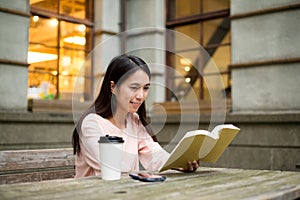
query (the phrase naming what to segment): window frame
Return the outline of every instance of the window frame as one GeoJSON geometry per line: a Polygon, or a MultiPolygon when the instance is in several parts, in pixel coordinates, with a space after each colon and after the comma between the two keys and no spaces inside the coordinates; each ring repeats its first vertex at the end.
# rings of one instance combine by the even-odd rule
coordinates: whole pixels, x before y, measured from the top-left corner
{"type": "MultiPolygon", "coordinates": [[[[60,23],[63,22],[75,24],[82,24],[89,28],[90,30],[87,36],[88,38],[87,42],[82,50],[86,56],[91,52],[94,46],[94,9],[93,11],[94,5],[94,0],[86,0],[85,11],[86,18],[84,19],[77,18],[60,13],[59,12],[59,7],[60,1],[56,0],[58,5],[56,12],[48,10],[41,8],[37,8],[30,5],[30,15],[33,16],[37,15],[38,16],[48,18],[54,18],[58,20],[60,25],[60,23]]],[[[61,52],[62,49],[71,50],[76,50],[76,49],[65,47],[60,46],[61,34],[60,26],[59,26],[57,32],[57,39],[56,37],[57,44],[56,49],[57,47],[57,54],[58,56],[56,66],[57,72],[56,79],[57,79],[55,100],[59,100],[59,96],[60,92],[59,85],[60,85],[59,81],[61,74],[59,73],[60,65],[59,61],[61,52]]],[[[92,87],[94,82],[93,71],[94,71],[93,66],[93,57],[91,60],[91,68],[89,74],[84,76],[84,78],[88,78],[90,81],[89,87],[85,87],[84,92],[84,96],[85,100],[90,100],[89,98],[93,96],[93,92],[92,87]]],[[[29,46],[31,43],[29,39],[29,46]]],[[[27,72],[30,73],[30,71],[27,72]]]]}
{"type": "MultiPolygon", "coordinates": [[[[200,14],[193,15],[182,17],[177,18],[173,18],[174,11],[175,5],[175,0],[166,0],[166,28],[168,29],[175,30],[176,27],[180,27],[193,24],[199,24],[199,40],[204,49],[209,48],[215,47],[216,48],[224,46],[229,46],[231,52],[231,42],[217,45],[204,46],[202,42],[203,42],[203,31],[204,31],[202,26],[204,22],[206,22],[210,20],[226,18],[230,19],[230,8],[204,13],[201,12],[200,14]]],[[[202,76],[211,76],[214,74],[203,74],[201,77],[200,73],[198,76],[199,80],[199,86],[200,90],[199,92],[200,96],[198,96],[199,100],[204,99],[204,80],[202,76]]],[[[166,65],[175,67],[174,62],[172,58],[172,53],[168,52],[166,54],[166,65]]],[[[168,71],[166,73],[166,82],[167,88],[174,88],[175,83],[170,83],[169,81],[173,75],[168,71]]],[[[230,62],[227,66],[227,70],[220,72],[223,76],[224,74],[228,75],[228,85],[230,85],[231,79],[231,73],[230,62]]],[[[173,43],[172,38],[166,36],[166,43],[167,49],[173,49],[173,43]]],[[[166,89],[166,101],[172,101],[172,95],[170,91],[166,89]]],[[[185,49],[180,51],[190,51],[196,49],[185,49]]],[[[229,23],[230,25],[230,20],[229,23]]],[[[230,26],[229,29],[230,31],[230,26]]]]}

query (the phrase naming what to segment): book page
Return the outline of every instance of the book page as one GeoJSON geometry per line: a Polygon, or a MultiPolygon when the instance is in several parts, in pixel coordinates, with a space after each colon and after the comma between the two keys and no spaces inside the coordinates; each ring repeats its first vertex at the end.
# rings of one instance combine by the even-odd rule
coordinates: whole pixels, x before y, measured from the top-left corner
{"type": "Polygon", "coordinates": [[[198,154],[199,159],[203,159],[204,157],[208,155],[208,154],[213,148],[217,142],[217,140],[211,137],[205,137],[201,147],[199,151],[199,156],[198,154]]]}
{"type": "Polygon", "coordinates": [[[219,139],[221,130],[224,129],[235,129],[239,130],[240,129],[231,124],[221,124],[223,125],[219,125],[214,128],[211,132],[212,137],[216,139],[219,139]]]}
{"type": "MultiPolygon", "coordinates": [[[[239,131],[240,129],[232,125],[233,126],[228,126],[224,128],[224,126],[217,130],[221,131],[220,132],[216,134],[219,134],[219,138],[216,143],[215,145],[209,154],[202,159],[202,161],[207,162],[216,162],[223,153],[225,150],[229,145],[239,131]]],[[[219,126],[218,128],[220,128],[219,126]]]]}
{"type": "MultiPolygon", "coordinates": [[[[187,166],[187,162],[189,161],[198,160],[203,143],[207,139],[205,139],[209,133],[208,131],[202,130],[199,130],[195,131],[191,131],[186,134],[171,153],[169,158],[161,169],[160,171],[161,171],[172,168],[181,168],[179,167],[186,168],[187,166]]],[[[210,149],[213,147],[208,147],[209,142],[206,142],[206,146],[210,149]]]]}
{"type": "Polygon", "coordinates": [[[198,130],[187,132],[186,134],[174,149],[171,153],[169,158],[164,165],[159,171],[160,172],[168,169],[177,168],[187,168],[187,162],[196,160],[200,159],[201,161],[208,162],[216,162],[231,142],[239,131],[240,129],[234,126],[229,124],[221,125],[215,127],[211,133],[207,131],[203,130],[198,130]]]}

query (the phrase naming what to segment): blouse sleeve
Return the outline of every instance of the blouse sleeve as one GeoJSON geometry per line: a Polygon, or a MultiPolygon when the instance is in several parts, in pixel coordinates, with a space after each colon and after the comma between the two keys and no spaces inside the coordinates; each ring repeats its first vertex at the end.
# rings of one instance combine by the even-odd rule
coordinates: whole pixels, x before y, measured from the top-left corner
{"type": "Polygon", "coordinates": [[[146,130],[143,126],[139,126],[140,129],[139,134],[139,143],[138,141],[139,155],[140,161],[143,166],[145,169],[150,171],[155,170],[159,170],[163,165],[168,158],[169,157],[169,153],[162,148],[158,142],[154,142],[150,135],[148,134],[146,130]]]}
{"type": "Polygon", "coordinates": [[[81,141],[85,151],[82,152],[86,162],[90,167],[94,169],[95,175],[100,175],[101,170],[100,172],[99,151],[99,146],[98,141],[100,137],[100,136],[104,136],[104,131],[102,126],[97,121],[96,116],[92,114],[88,115],[87,115],[83,121],[81,129],[81,141]]]}

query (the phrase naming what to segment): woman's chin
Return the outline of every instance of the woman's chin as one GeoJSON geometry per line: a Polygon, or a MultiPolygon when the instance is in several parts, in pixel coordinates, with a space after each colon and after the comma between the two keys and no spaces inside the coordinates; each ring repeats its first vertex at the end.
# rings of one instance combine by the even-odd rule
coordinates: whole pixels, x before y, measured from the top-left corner
{"type": "Polygon", "coordinates": [[[131,113],[135,113],[139,110],[137,109],[132,109],[127,112],[131,113]]]}
{"type": "Polygon", "coordinates": [[[139,107],[138,108],[134,107],[129,108],[129,111],[128,112],[132,113],[136,113],[137,112],[139,107]]]}

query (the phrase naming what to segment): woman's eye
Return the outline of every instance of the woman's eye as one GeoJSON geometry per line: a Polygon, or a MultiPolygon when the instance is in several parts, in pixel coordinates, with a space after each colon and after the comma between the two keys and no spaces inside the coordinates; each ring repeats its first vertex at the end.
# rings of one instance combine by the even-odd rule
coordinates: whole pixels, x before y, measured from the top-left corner
{"type": "Polygon", "coordinates": [[[134,90],[138,89],[138,87],[130,87],[130,89],[134,90]]]}
{"type": "Polygon", "coordinates": [[[137,86],[131,86],[130,89],[135,91],[136,90],[141,89],[139,88],[143,88],[143,90],[148,91],[150,88],[150,86],[139,87],[137,86]]]}

